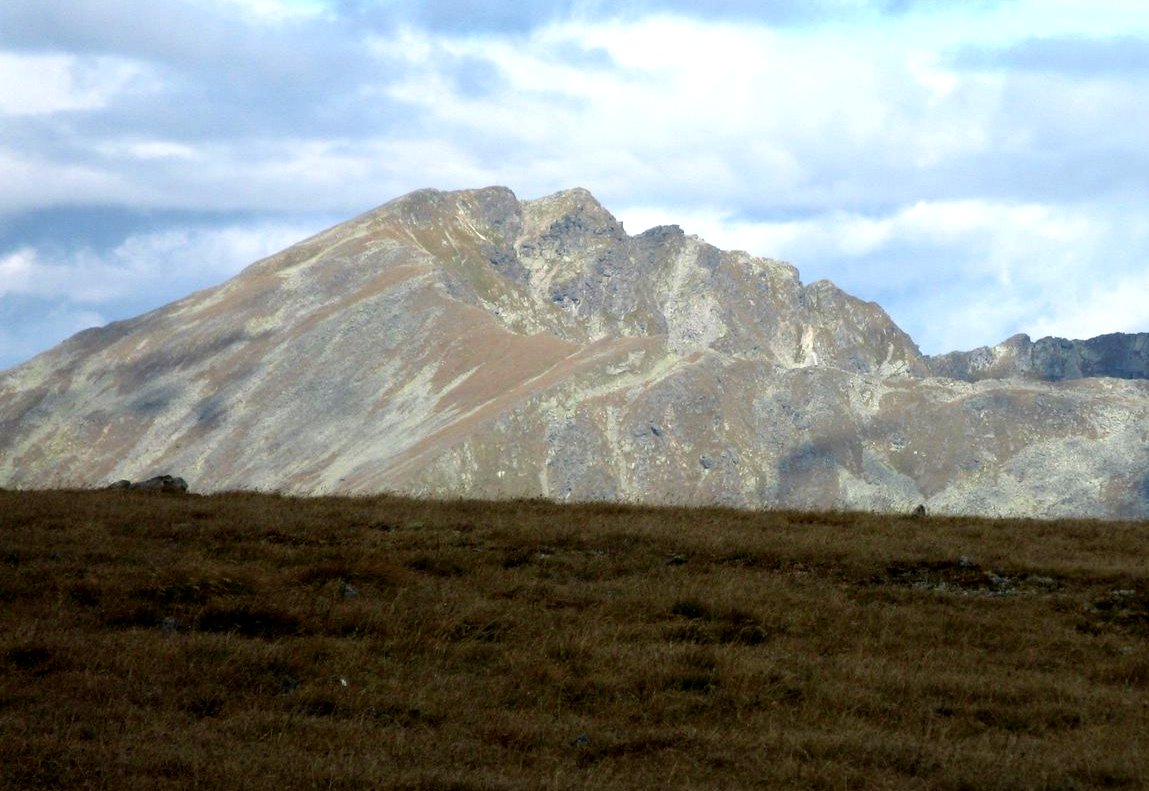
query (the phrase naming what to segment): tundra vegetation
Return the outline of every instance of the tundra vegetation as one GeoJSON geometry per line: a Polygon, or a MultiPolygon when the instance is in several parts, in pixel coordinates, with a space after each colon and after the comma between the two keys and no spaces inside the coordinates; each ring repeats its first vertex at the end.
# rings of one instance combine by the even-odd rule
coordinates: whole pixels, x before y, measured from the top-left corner
{"type": "Polygon", "coordinates": [[[203,496],[127,491],[0,491],[0,785],[11,788],[459,789],[840,788],[1035,789],[1145,788],[1149,776],[1149,524],[1132,522],[1050,521],[553,504],[539,501],[424,501],[391,497],[297,499],[249,492],[203,496]]]}

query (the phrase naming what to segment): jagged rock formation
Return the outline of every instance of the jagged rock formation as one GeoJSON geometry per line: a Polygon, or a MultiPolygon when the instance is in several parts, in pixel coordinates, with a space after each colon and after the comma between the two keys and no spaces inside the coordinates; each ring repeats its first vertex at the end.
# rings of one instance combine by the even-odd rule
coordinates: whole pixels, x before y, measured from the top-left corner
{"type": "Polygon", "coordinates": [[[994,347],[983,347],[967,352],[955,352],[927,359],[927,365],[933,374],[968,381],[1016,378],[1049,381],[1061,381],[1094,377],[1109,377],[1127,379],[1149,379],[1149,333],[1127,334],[1116,333],[1099,336],[1085,341],[1048,337],[1033,342],[1026,334],[1018,334],[994,347]]]}
{"type": "Polygon", "coordinates": [[[1091,341],[1058,369],[1051,354],[978,352],[927,359],[879,306],[855,299],[825,281],[805,286],[789,264],[717,249],[671,225],[632,236],[584,189],[523,202],[503,187],[451,193],[417,191],[256,263],[228,282],[134,319],[81,333],[28,363],[0,374],[0,486],[100,485],[158,468],[179,469],[199,492],[250,487],[301,493],[397,491],[428,495],[510,496],[908,511],[921,502],[933,513],[1149,516],[1149,382],[1104,377],[1049,383],[1031,372],[1143,371],[1145,341],[1122,342],[1128,353],[1110,354],[1091,341]]]}

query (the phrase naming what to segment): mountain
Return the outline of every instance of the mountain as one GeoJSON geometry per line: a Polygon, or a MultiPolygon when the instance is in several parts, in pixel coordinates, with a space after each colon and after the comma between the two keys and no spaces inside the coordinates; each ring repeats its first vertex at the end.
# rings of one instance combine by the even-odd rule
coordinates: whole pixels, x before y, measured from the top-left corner
{"type": "Polygon", "coordinates": [[[0,487],[94,486],[166,472],[184,476],[195,491],[258,489],[312,494],[393,491],[432,496],[509,496],[907,511],[921,502],[938,512],[1050,516],[1149,516],[1149,390],[1145,335],[1068,342],[1015,338],[996,348],[927,358],[878,305],[858,300],[825,281],[803,286],[796,269],[785,263],[717,249],[671,225],[632,235],[584,189],[521,202],[506,188],[414,192],[251,265],[232,280],[136,318],[83,332],[23,365],[0,373],[0,487]]]}

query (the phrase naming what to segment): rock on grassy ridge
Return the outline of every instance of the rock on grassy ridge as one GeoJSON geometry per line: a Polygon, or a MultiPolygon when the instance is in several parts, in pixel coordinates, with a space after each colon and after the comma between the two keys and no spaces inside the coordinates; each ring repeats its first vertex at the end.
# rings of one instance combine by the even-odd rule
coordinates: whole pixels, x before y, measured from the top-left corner
{"type": "Polygon", "coordinates": [[[1145,375],[1144,335],[1080,342],[1065,354],[1058,344],[1012,340],[992,350],[927,359],[877,304],[857,300],[825,280],[805,286],[790,264],[718,249],[672,225],[632,235],[584,189],[523,202],[503,187],[456,192],[417,191],[255,263],[231,280],[139,317],[84,332],[0,377],[0,487],[96,486],[162,469],[177,470],[197,492],[250,488],[300,493],[398,492],[429,495],[638,501],[907,511],[922,502],[934,513],[960,512],[1036,516],[1149,516],[1149,383],[1132,377],[1145,375]]]}

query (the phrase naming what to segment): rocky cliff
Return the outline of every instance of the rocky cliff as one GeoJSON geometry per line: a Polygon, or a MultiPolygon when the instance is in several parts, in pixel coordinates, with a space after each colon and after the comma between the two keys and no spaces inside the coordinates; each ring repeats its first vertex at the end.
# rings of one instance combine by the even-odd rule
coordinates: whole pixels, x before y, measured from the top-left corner
{"type": "Polygon", "coordinates": [[[1114,333],[1086,340],[1071,340],[1047,337],[1034,342],[1025,334],[1016,335],[994,347],[983,347],[967,352],[955,352],[927,359],[926,363],[933,374],[969,381],[1015,378],[1048,381],[1061,381],[1094,377],[1107,377],[1127,379],[1149,379],[1149,333],[1129,334],[1114,333]]]}
{"type": "Polygon", "coordinates": [[[1095,375],[1145,371],[1144,336],[1077,342],[1074,354],[1015,339],[993,349],[927,359],[879,306],[855,299],[824,281],[805,286],[789,264],[715,248],[671,225],[632,236],[585,190],[524,202],[504,188],[412,193],[254,264],[228,282],[135,319],[84,332],[0,377],[0,486],[92,486],[168,472],[184,476],[195,491],[252,488],[304,493],[398,491],[425,495],[510,496],[906,511],[921,502],[940,512],[1137,517],[1149,515],[1149,382],[1095,375]]]}

